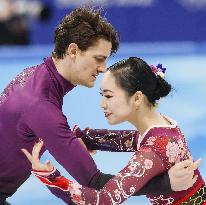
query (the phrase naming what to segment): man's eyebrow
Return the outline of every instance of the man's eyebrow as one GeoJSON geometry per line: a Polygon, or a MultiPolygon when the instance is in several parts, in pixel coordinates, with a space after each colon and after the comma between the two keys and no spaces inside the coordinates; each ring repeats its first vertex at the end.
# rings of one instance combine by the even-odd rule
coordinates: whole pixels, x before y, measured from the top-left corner
{"type": "Polygon", "coordinates": [[[106,56],[99,54],[101,55],[96,55],[93,57],[100,57],[106,59],[109,57],[107,56],[106,56]]]}

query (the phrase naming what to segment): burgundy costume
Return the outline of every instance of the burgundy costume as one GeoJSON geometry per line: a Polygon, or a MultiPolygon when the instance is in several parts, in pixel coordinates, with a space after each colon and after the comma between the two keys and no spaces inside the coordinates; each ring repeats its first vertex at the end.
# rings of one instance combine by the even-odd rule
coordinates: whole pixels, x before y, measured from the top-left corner
{"type": "MultiPolygon", "coordinates": [[[[92,138],[96,139],[96,144],[101,143],[107,143],[110,148],[115,143],[117,147],[122,145],[122,150],[133,150],[135,153],[124,168],[114,177],[108,181],[103,188],[99,191],[80,185],[61,176],[57,169],[50,173],[46,172],[39,172],[34,170],[33,172],[42,182],[51,187],[57,187],[64,192],[70,193],[73,201],[77,204],[86,205],[115,205],[123,203],[129,197],[139,190],[149,181],[154,177],[168,170],[173,165],[178,162],[188,159],[190,155],[188,148],[183,135],[176,122],[168,118],[172,125],[164,126],[160,126],[156,125],[147,129],[143,135],[137,135],[136,138],[135,143],[131,140],[124,141],[124,136],[122,136],[123,144],[119,137],[118,143],[113,137],[115,135],[110,132],[104,137],[98,137],[102,130],[87,130],[86,133],[81,133],[87,138],[92,139],[92,138]],[[110,134],[112,138],[108,138],[110,134]]],[[[169,194],[163,194],[159,195],[149,194],[147,196],[153,205],[201,205],[206,204],[206,186],[199,172],[200,171],[195,171],[198,176],[196,183],[192,187],[185,191],[174,192],[169,194]]]]}

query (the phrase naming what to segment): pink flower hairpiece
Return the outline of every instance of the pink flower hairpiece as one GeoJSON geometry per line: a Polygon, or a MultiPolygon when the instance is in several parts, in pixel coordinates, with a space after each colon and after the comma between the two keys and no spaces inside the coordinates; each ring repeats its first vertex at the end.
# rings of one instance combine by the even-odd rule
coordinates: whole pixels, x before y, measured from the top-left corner
{"type": "Polygon", "coordinates": [[[150,65],[150,67],[152,71],[156,76],[161,76],[159,77],[164,78],[164,73],[165,75],[166,68],[164,68],[163,69],[162,64],[159,64],[155,67],[154,65],[150,65]]]}

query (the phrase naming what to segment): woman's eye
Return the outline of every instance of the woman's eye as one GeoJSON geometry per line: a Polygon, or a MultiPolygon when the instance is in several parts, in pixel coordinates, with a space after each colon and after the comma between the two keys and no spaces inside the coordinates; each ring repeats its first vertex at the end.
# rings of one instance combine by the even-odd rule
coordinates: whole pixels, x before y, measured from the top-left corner
{"type": "Polygon", "coordinates": [[[104,97],[109,98],[113,97],[109,95],[104,95],[104,97]]]}
{"type": "Polygon", "coordinates": [[[108,95],[103,94],[103,92],[99,92],[100,95],[106,98],[110,98],[114,96],[108,95]]]}

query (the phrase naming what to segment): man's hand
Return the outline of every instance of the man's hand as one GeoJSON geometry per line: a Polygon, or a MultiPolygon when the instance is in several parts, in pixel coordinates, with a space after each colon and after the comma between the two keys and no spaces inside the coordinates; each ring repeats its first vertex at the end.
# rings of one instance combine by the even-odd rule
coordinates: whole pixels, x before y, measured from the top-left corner
{"type": "MultiPolygon", "coordinates": [[[[79,137],[77,137],[82,135],[80,133],[82,132],[80,128],[79,129],[78,125],[75,125],[72,130],[73,134],[75,134],[80,142],[83,146],[84,148],[85,146],[85,149],[90,153],[88,154],[92,155],[96,154],[97,151],[96,150],[92,150],[88,149],[82,139],[79,137]]],[[[87,127],[85,130],[86,131],[90,129],[90,128],[87,127]]]]}
{"type": "Polygon", "coordinates": [[[180,162],[176,164],[172,167],[170,169],[168,172],[170,180],[171,187],[173,191],[179,191],[186,190],[191,187],[193,186],[196,181],[198,176],[196,174],[194,177],[194,170],[196,170],[199,166],[202,160],[200,159],[199,159],[195,162],[194,163],[191,157],[190,159],[180,162]]]}
{"type": "Polygon", "coordinates": [[[79,141],[82,145],[89,153],[91,155],[97,154],[95,153],[98,151],[94,150],[91,150],[87,149],[86,145],[85,144],[81,138],[78,138],[79,141]]]}
{"type": "Polygon", "coordinates": [[[22,150],[21,148],[22,151],[30,162],[31,162],[32,166],[32,169],[40,171],[52,171],[54,168],[50,161],[47,160],[45,163],[46,164],[43,164],[40,162],[39,155],[41,149],[43,145],[43,141],[41,140],[40,140],[36,143],[35,144],[33,148],[32,153],[31,155],[27,150],[23,148],[22,150]]]}

